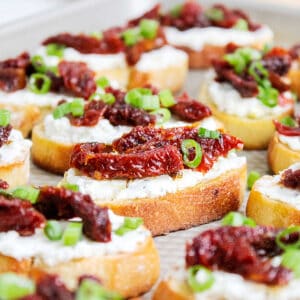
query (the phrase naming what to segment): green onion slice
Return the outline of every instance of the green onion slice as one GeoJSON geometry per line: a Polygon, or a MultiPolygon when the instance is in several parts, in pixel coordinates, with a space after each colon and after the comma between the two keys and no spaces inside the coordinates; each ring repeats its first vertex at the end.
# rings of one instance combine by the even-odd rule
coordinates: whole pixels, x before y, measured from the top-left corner
{"type": "Polygon", "coordinates": [[[300,239],[299,239],[292,243],[286,243],[283,241],[282,240],[283,238],[288,236],[294,233],[296,233],[300,234],[300,226],[292,226],[288,228],[285,228],[287,229],[281,231],[276,237],[276,242],[279,247],[284,250],[297,249],[299,249],[300,247],[300,239]]]}
{"type": "Polygon", "coordinates": [[[166,108],[160,108],[156,110],[151,112],[152,115],[153,113],[156,117],[156,124],[160,125],[170,120],[171,116],[171,112],[166,108]]]}
{"type": "Polygon", "coordinates": [[[0,112],[0,126],[4,127],[8,125],[9,125],[11,117],[11,115],[10,111],[3,109],[1,109],[0,112]]]}
{"type": "Polygon", "coordinates": [[[100,31],[93,31],[95,32],[91,32],[90,35],[91,36],[100,40],[101,39],[103,38],[103,33],[100,31]]]}
{"type": "Polygon", "coordinates": [[[37,72],[44,73],[47,71],[47,67],[46,66],[43,58],[41,57],[43,56],[38,55],[34,55],[33,57],[32,55],[31,62],[34,68],[37,72]]]}
{"type": "Polygon", "coordinates": [[[51,78],[44,74],[35,73],[31,75],[29,81],[29,89],[33,92],[37,94],[45,94],[50,90],[51,84],[51,78]]]}
{"type": "Polygon", "coordinates": [[[205,11],[205,16],[209,19],[213,21],[222,21],[224,18],[224,14],[222,10],[217,8],[211,8],[205,11]]]}
{"type": "Polygon", "coordinates": [[[63,117],[64,116],[69,113],[69,103],[63,103],[59,105],[54,109],[54,110],[52,114],[53,114],[54,119],[59,119],[63,117]]]}
{"type": "Polygon", "coordinates": [[[29,201],[33,204],[37,202],[39,196],[40,190],[31,186],[22,186],[15,188],[11,193],[13,197],[29,201]]]}
{"type": "Polygon", "coordinates": [[[57,56],[58,58],[62,58],[64,54],[64,52],[65,46],[63,45],[53,43],[46,45],[46,53],[51,56],[57,56]]]}
{"type": "Polygon", "coordinates": [[[48,239],[54,241],[59,240],[61,239],[63,234],[63,230],[61,225],[58,221],[52,220],[49,221],[48,220],[44,228],[44,232],[48,239]]]}
{"type": "Polygon", "coordinates": [[[247,181],[247,186],[249,190],[252,189],[252,188],[254,184],[261,176],[259,172],[255,171],[251,171],[248,176],[247,181]]]}
{"type": "Polygon", "coordinates": [[[125,98],[125,102],[135,107],[142,109],[152,111],[150,110],[155,110],[160,108],[160,104],[159,97],[156,95],[152,95],[152,91],[150,89],[140,88],[130,90],[126,95],[125,98]]]}
{"type": "Polygon", "coordinates": [[[188,270],[188,276],[187,280],[188,284],[192,289],[194,292],[199,293],[197,292],[202,292],[211,288],[215,281],[213,274],[211,271],[203,266],[199,265],[191,266],[188,270]]]}
{"type": "Polygon", "coordinates": [[[20,275],[18,275],[14,273],[4,273],[0,275],[0,299],[7,300],[18,299],[26,296],[35,293],[35,285],[33,281],[20,275]]]}
{"type": "Polygon", "coordinates": [[[198,167],[202,160],[202,149],[199,143],[192,139],[185,139],[187,140],[183,140],[181,144],[181,149],[183,153],[183,163],[190,168],[194,168],[198,167]],[[192,151],[193,153],[194,151],[194,159],[190,160],[189,157],[192,151]]]}
{"type": "Polygon", "coordinates": [[[221,133],[219,131],[215,130],[209,130],[205,128],[201,127],[200,127],[198,131],[199,138],[200,137],[206,138],[219,139],[221,135],[221,133]]]}
{"type": "Polygon", "coordinates": [[[123,298],[118,293],[109,291],[106,289],[104,287],[94,280],[90,279],[84,279],[81,283],[76,293],[76,295],[75,299],[78,300],[122,300],[123,298]]]}
{"type": "Polygon", "coordinates": [[[298,278],[300,277],[300,250],[293,249],[289,249],[283,253],[282,258],[281,265],[292,270],[295,277],[298,278]]]}
{"type": "Polygon", "coordinates": [[[296,122],[292,117],[288,116],[283,118],[280,121],[280,123],[286,126],[293,127],[297,126],[296,125],[296,122]]]}
{"type": "Polygon", "coordinates": [[[146,19],[142,19],[139,24],[140,32],[140,33],[144,38],[148,39],[152,39],[156,37],[158,28],[159,26],[158,22],[156,20],[146,19]]]}
{"type": "Polygon", "coordinates": [[[158,95],[159,97],[160,102],[162,106],[167,108],[172,106],[176,104],[176,103],[175,99],[170,90],[166,89],[165,90],[161,90],[158,95]]]}
{"type": "Polygon", "coordinates": [[[67,182],[63,184],[62,183],[62,187],[69,190],[76,192],[80,191],[79,190],[79,186],[76,184],[72,184],[67,182]]]}
{"type": "Polygon", "coordinates": [[[235,24],[233,27],[233,29],[241,30],[244,31],[248,31],[249,29],[249,27],[247,21],[244,19],[240,18],[235,24]]]}
{"type": "Polygon", "coordinates": [[[72,246],[76,244],[81,239],[82,233],[83,223],[81,222],[69,222],[63,234],[62,239],[65,246],[72,246]]]}
{"type": "Polygon", "coordinates": [[[139,99],[146,95],[152,95],[152,93],[150,89],[144,88],[134,88],[127,92],[125,96],[125,102],[133,106],[138,106],[139,99]]]}
{"type": "Polygon", "coordinates": [[[61,104],[56,107],[52,114],[53,114],[54,119],[59,119],[66,115],[70,113],[75,117],[79,117],[83,115],[84,113],[84,101],[80,98],[76,98],[71,102],[66,102],[61,104]]]}
{"type": "Polygon", "coordinates": [[[248,72],[256,81],[256,82],[260,83],[262,79],[261,80],[261,76],[266,77],[268,77],[269,73],[268,72],[263,66],[261,62],[262,61],[253,61],[250,66],[248,70],[248,72]]]}
{"type": "Polygon", "coordinates": [[[268,86],[268,80],[265,80],[263,84],[265,86],[258,86],[259,92],[259,93],[257,97],[265,106],[271,107],[271,108],[276,106],[278,104],[278,100],[279,94],[278,90],[268,86]]]}
{"type": "Polygon", "coordinates": [[[110,84],[109,79],[108,81],[107,77],[103,77],[105,76],[98,78],[96,81],[97,86],[101,88],[105,88],[109,86],[110,84]]]}
{"type": "Polygon", "coordinates": [[[255,227],[256,225],[255,221],[252,219],[245,216],[240,213],[236,212],[231,212],[224,216],[224,217],[221,222],[223,226],[244,226],[255,227]]]}
{"type": "Polygon", "coordinates": [[[139,41],[140,37],[140,32],[139,28],[131,28],[126,30],[122,33],[122,37],[126,46],[132,46],[136,44],[139,41]]]}
{"type": "Polygon", "coordinates": [[[141,218],[135,217],[137,218],[129,217],[125,217],[124,219],[124,223],[118,228],[114,231],[116,235],[122,236],[128,232],[132,231],[136,229],[141,225],[143,224],[143,219],[141,218]]]}

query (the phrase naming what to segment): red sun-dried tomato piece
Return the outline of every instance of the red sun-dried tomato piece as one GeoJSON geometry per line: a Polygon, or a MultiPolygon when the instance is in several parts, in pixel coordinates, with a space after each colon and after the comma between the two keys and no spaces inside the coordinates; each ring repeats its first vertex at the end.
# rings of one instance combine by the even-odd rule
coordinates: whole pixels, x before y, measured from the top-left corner
{"type": "Polygon", "coordinates": [[[4,180],[0,179],[0,188],[3,189],[8,189],[9,188],[9,184],[4,180]]]}
{"type": "Polygon", "coordinates": [[[295,170],[287,169],[281,174],[280,183],[285,186],[285,187],[299,190],[300,188],[300,170],[295,170]]]}
{"type": "Polygon", "coordinates": [[[0,89],[6,92],[12,92],[25,88],[26,84],[26,74],[24,69],[18,68],[0,68],[0,89]]]}
{"type": "Polygon", "coordinates": [[[0,126],[0,147],[1,147],[8,142],[8,139],[12,130],[12,126],[10,124],[6,126],[0,126]]]}
{"type": "Polygon", "coordinates": [[[276,120],[273,120],[274,126],[275,124],[276,131],[280,134],[287,136],[300,136],[300,127],[293,127],[287,126],[283,124],[276,120]]]}

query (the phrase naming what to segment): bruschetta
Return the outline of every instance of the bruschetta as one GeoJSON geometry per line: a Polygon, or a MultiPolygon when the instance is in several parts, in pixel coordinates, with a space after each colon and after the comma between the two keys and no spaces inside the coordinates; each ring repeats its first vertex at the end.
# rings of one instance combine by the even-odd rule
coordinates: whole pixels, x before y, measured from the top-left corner
{"type": "Polygon", "coordinates": [[[295,244],[300,242],[292,239],[293,234],[299,239],[299,227],[283,229],[277,229],[272,227],[256,226],[254,222],[238,214],[228,216],[232,222],[227,225],[203,231],[186,244],[185,265],[181,263],[170,271],[168,276],[159,283],[152,300],[220,300],[259,300],[272,300],[279,299],[294,300],[299,299],[300,288],[299,271],[299,249],[295,250],[295,244]],[[250,222],[251,226],[247,226],[250,222]]]}
{"type": "Polygon", "coordinates": [[[292,61],[289,52],[281,48],[275,48],[265,51],[261,51],[251,48],[237,48],[232,44],[227,47],[228,53],[220,60],[214,62],[214,71],[209,79],[203,85],[200,94],[200,100],[207,104],[211,108],[213,115],[223,123],[226,130],[230,133],[240,138],[244,143],[246,149],[266,149],[275,131],[273,120],[283,118],[293,113],[295,100],[286,77],[288,71],[292,61]]]}
{"type": "Polygon", "coordinates": [[[186,93],[175,98],[169,90],[162,90],[160,91],[155,88],[137,88],[127,92],[107,86],[104,91],[96,93],[92,96],[90,101],[85,104],[83,100],[76,99],[72,102],[66,103],[62,103],[56,108],[52,114],[47,115],[43,121],[33,129],[32,138],[33,143],[32,152],[32,157],[34,162],[41,167],[49,171],[62,174],[69,168],[70,157],[73,146],[78,143],[89,142],[99,142],[109,145],[116,139],[127,133],[135,126],[152,126],[168,128],[168,127],[192,125],[197,127],[201,126],[213,130],[220,128],[221,124],[211,116],[211,113],[208,107],[191,98],[186,93]],[[61,113],[67,105],[69,107],[74,106],[76,110],[74,115],[68,109],[61,113]],[[77,112],[81,106],[81,112],[77,112]]]}
{"type": "Polygon", "coordinates": [[[166,129],[139,126],[113,142],[111,147],[98,143],[77,144],[73,149],[70,162],[70,169],[65,173],[62,184],[76,184],[81,192],[91,194],[95,202],[101,206],[108,206],[116,213],[128,216],[141,217],[154,236],[206,223],[220,218],[229,211],[238,209],[242,201],[245,187],[246,167],[246,161],[244,157],[238,157],[233,150],[243,148],[240,140],[229,135],[203,128],[187,127],[181,127],[166,129]]]}
{"type": "Polygon", "coordinates": [[[60,188],[48,186],[37,189],[32,187],[21,187],[11,190],[2,190],[0,198],[1,215],[0,230],[0,273],[15,272],[29,276],[39,276],[45,274],[51,274],[59,276],[64,284],[71,290],[75,289],[79,279],[83,276],[89,276],[101,282],[105,288],[114,290],[126,298],[136,296],[149,290],[158,278],[159,272],[159,257],[150,233],[142,224],[142,219],[117,216],[105,207],[101,208],[95,205],[90,196],[75,192],[77,186],[69,186],[60,188]]]}
{"type": "Polygon", "coordinates": [[[167,40],[169,44],[185,51],[189,57],[189,66],[192,68],[205,68],[210,67],[213,59],[219,59],[224,55],[227,44],[233,42],[241,46],[249,46],[261,49],[264,45],[272,42],[273,38],[273,33],[267,25],[261,25],[253,22],[246,13],[238,9],[230,9],[224,5],[218,4],[208,8],[204,8],[196,1],[189,0],[176,5],[167,12],[162,12],[159,5],[157,5],[143,15],[142,17],[131,20],[128,24],[137,24],[141,18],[149,18],[158,20],[163,27],[167,40]]]}
{"type": "Polygon", "coordinates": [[[259,224],[276,226],[277,227],[285,227],[293,224],[298,226],[300,223],[300,212],[299,199],[300,195],[299,188],[299,182],[300,164],[298,162],[281,171],[279,174],[273,176],[265,175],[256,181],[250,193],[246,211],[247,215],[255,220],[259,224]]]}

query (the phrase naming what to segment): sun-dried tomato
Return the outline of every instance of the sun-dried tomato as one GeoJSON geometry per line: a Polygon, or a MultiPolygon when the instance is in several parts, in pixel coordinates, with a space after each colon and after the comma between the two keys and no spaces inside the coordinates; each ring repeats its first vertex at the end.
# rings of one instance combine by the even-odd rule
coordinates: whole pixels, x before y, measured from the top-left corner
{"type": "Polygon", "coordinates": [[[73,93],[77,96],[87,99],[96,91],[96,84],[94,78],[94,72],[88,68],[86,64],[81,62],[75,62],[61,61],[58,66],[58,70],[60,75],[63,79],[65,87],[67,90],[73,93]]]}
{"type": "Polygon", "coordinates": [[[253,228],[249,227],[239,227],[226,226],[215,229],[208,230],[200,234],[187,244],[186,251],[186,263],[187,267],[199,264],[213,270],[221,270],[239,274],[249,280],[270,285],[282,285],[287,284],[292,277],[292,272],[288,269],[282,266],[273,266],[271,262],[271,258],[281,253],[281,249],[277,245],[275,240],[279,230],[277,229],[262,226],[253,228]]]}
{"type": "Polygon", "coordinates": [[[299,190],[300,188],[300,170],[296,170],[288,169],[281,174],[280,183],[286,187],[288,188],[297,189],[299,190]]]}
{"type": "Polygon", "coordinates": [[[25,236],[33,235],[36,228],[40,227],[45,221],[45,217],[34,209],[30,202],[12,198],[9,199],[2,195],[0,195],[0,232],[6,232],[12,230],[17,231],[20,235],[25,236]]]}
{"type": "Polygon", "coordinates": [[[4,180],[0,179],[0,189],[8,189],[9,188],[9,184],[4,180]]]}
{"type": "Polygon", "coordinates": [[[43,187],[40,191],[39,199],[35,205],[36,209],[45,215],[47,219],[69,219],[75,217],[81,217],[83,224],[83,231],[90,239],[101,242],[109,242],[111,239],[111,224],[108,213],[108,209],[97,206],[93,201],[90,196],[62,188],[56,187],[43,187]]]}
{"type": "Polygon", "coordinates": [[[276,131],[280,134],[287,136],[300,136],[300,129],[299,124],[297,127],[293,127],[287,126],[283,124],[276,120],[273,120],[274,126],[275,124],[276,131]]]}
{"type": "Polygon", "coordinates": [[[7,68],[11,68],[18,69],[20,68],[25,70],[29,67],[30,63],[30,56],[28,52],[24,52],[15,58],[8,59],[3,61],[0,61],[0,69],[7,68]]]}
{"type": "Polygon", "coordinates": [[[171,112],[176,115],[182,120],[186,121],[191,122],[199,121],[211,115],[211,110],[205,105],[196,100],[192,99],[185,93],[179,97],[176,98],[177,103],[170,108],[171,112]]]}
{"type": "Polygon", "coordinates": [[[8,142],[8,139],[12,130],[12,126],[10,124],[6,126],[0,126],[0,147],[1,147],[8,142]]]}
{"type": "Polygon", "coordinates": [[[78,169],[89,176],[98,179],[103,179],[124,178],[131,179],[157,176],[165,174],[173,175],[183,168],[182,156],[178,149],[174,146],[168,145],[164,147],[158,147],[154,149],[148,150],[138,153],[130,153],[118,154],[113,152],[109,153],[99,150],[97,143],[89,143],[85,144],[77,144],[73,149],[70,162],[70,166],[78,169]]]}
{"type": "Polygon", "coordinates": [[[286,80],[282,77],[276,73],[271,71],[269,71],[269,79],[273,87],[278,90],[278,91],[282,93],[283,92],[290,90],[290,82],[286,80]]]}

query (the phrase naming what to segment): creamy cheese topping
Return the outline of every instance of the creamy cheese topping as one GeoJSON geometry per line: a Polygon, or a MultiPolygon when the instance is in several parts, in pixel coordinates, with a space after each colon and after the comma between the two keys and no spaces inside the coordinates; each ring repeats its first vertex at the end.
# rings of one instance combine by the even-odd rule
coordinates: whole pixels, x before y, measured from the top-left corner
{"type": "Polygon", "coordinates": [[[13,163],[22,161],[28,157],[29,155],[29,151],[32,143],[28,140],[23,138],[23,137],[20,131],[16,130],[13,129],[10,134],[8,141],[8,143],[3,145],[0,149],[0,166],[4,166],[13,163]]]}
{"type": "MultiPolygon", "coordinates": [[[[300,210],[300,192],[295,189],[288,188],[280,184],[279,185],[281,175],[285,170],[274,176],[264,176],[258,180],[255,184],[255,189],[262,193],[265,196],[270,198],[270,199],[288,203],[300,210]]],[[[294,171],[300,169],[300,163],[296,163],[288,168],[294,171]]]]}
{"type": "Polygon", "coordinates": [[[227,29],[216,27],[196,28],[192,28],[187,30],[181,31],[176,28],[172,27],[165,27],[165,31],[168,42],[173,45],[177,46],[186,47],[191,49],[195,51],[200,51],[205,45],[224,46],[231,42],[242,46],[259,44],[263,44],[272,41],[273,37],[273,33],[270,28],[266,26],[262,26],[262,27],[255,31],[245,31],[234,29],[227,29]]]}
{"type": "MultiPolygon", "coordinates": [[[[288,111],[292,108],[292,104],[283,106],[278,105],[274,107],[269,107],[263,104],[260,100],[255,97],[246,98],[242,98],[238,91],[231,85],[227,83],[221,83],[214,81],[210,81],[208,84],[208,91],[210,99],[213,103],[218,109],[220,111],[233,115],[241,117],[245,117],[254,119],[258,119],[270,116],[276,116],[284,113],[288,111]]],[[[293,99],[290,92],[285,93],[285,97],[293,99]]]]}
{"type": "MultiPolygon", "coordinates": [[[[1,232],[0,234],[0,253],[14,258],[18,260],[34,258],[35,262],[41,262],[51,266],[64,262],[76,259],[95,256],[110,255],[131,252],[135,251],[140,244],[145,242],[146,239],[150,236],[150,232],[141,226],[135,230],[129,232],[122,236],[119,236],[112,232],[112,238],[110,242],[104,243],[93,241],[83,236],[81,240],[74,246],[64,246],[62,241],[50,241],[43,232],[43,229],[36,229],[35,234],[27,237],[21,236],[15,231],[1,232]]],[[[112,231],[118,228],[124,223],[124,217],[114,215],[110,210],[109,215],[112,225],[112,231]]],[[[59,222],[64,226],[67,222],[59,222]]]]}
{"type": "Polygon", "coordinates": [[[279,140],[281,142],[285,144],[291,149],[295,151],[300,151],[300,136],[288,136],[280,134],[278,134],[279,140]]]}
{"type": "Polygon", "coordinates": [[[49,66],[57,66],[60,60],[72,61],[79,62],[83,62],[87,64],[89,68],[95,71],[111,69],[120,68],[126,68],[127,66],[125,55],[124,53],[110,54],[83,54],[76,50],[72,48],[65,48],[63,53],[63,57],[61,59],[56,56],[52,56],[48,55],[46,51],[46,47],[42,46],[38,48],[35,54],[39,55],[43,58],[46,65],[49,66]]]}
{"type": "Polygon", "coordinates": [[[179,66],[186,65],[188,60],[187,54],[183,51],[174,48],[170,46],[165,46],[158,49],[143,53],[140,59],[135,66],[135,68],[141,71],[145,71],[146,72],[150,70],[159,70],[173,66],[179,66]]]}
{"type": "Polygon", "coordinates": [[[49,92],[50,93],[42,94],[36,94],[32,92],[27,88],[24,89],[15,91],[16,92],[5,93],[7,92],[0,91],[0,103],[2,104],[22,106],[31,105],[35,105],[41,107],[55,107],[60,100],[64,99],[68,101],[69,101],[73,98],[60,94],[57,94],[49,92]]]}
{"type": "Polygon", "coordinates": [[[132,180],[119,179],[109,180],[98,180],[82,175],[75,169],[69,169],[65,174],[64,181],[69,183],[79,185],[79,190],[83,193],[90,194],[93,199],[97,202],[116,201],[121,200],[142,198],[147,197],[151,198],[156,197],[163,196],[169,193],[173,193],[186,188],[194,186],[203,181],[215,178],[231,170],[240,168],[246,164],[246,157],[239,157],[233,152],[226,157],[220,157],[210,170],[204,174],[200,172],[189,169],[184,169],[178,177],[174,178],[168,175],[164,175],[132,180]]]}

